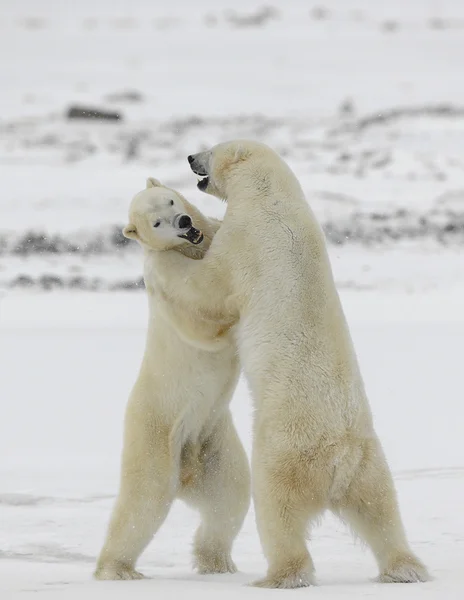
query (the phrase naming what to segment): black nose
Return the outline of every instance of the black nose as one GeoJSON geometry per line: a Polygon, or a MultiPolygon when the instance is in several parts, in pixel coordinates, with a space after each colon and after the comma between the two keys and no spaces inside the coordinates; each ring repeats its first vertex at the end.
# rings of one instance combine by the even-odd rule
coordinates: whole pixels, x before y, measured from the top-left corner
{"type": "Polygon", "coordinates": [[[179,219],[178,224],[181,229],[184,229],[189,228],[192,226],[192,222],[190,217],[187,215],[182,215],[179,219]]]}
{"type": "Polygon", "coordinates": [[[188,158],[189,165],[190,163],[191,165],[194,160],[194,156],[192,155],[190,155],[186,158],[188,158]]]}

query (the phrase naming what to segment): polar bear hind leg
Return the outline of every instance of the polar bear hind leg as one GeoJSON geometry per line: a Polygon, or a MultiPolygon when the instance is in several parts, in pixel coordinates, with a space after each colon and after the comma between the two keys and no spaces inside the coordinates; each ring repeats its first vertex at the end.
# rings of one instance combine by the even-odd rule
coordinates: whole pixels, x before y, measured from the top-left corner
{"type": "Polygon", "coordinates": [[[250,477],[248,460],[233,424],[231,415],[228,411],[220,420],[212,434],[202,446],[199,472],[183,485],[179,496],[200,512],[201,522],[195,535],[193,550],[194,566],[200,574],[235,573],[237,569],[231,557],[232,545],[242,525],[250,504],[250,477]]]}
{"type": "Polygon", "coordinates": [[[371,438],[364,443],[362,459],[345,495],[334,503],[333,509],[371,549],[377,561],[380,571],[377,581],[385,583],[404,583],[423,582],[430,579],[427,569],[412,552],[407,541],[400,514],[392,477],[379,442],[371,438]]]}
{"type": "Polygon", "coordinates": [[[269,588],[296,588],[315,585],[314,565],[306,543],[310,528],[322,515],[326,507],[326,496],[329,483],[327,477],[311,464],[311,460],[302,461],[299,452],[288,451],[280,453],[276,452],[273,457],[269,457],[269,449],[259,436],[255,441],[253,464],[253,495],[259,536],[268,564],[267,576],[261,580],[254,582],[253,586],[269,588]]]}
{"type": "Polygon", "coordinates": [[[174,498],[175,492],[168,438],[168,434],[158,433],[156,445],[153,441],[153,428],[146,410],[129,403],[125,423],[130,423],[130,427],[126,427],[126,433],[123,454],[120,492],[112,515],[105,543],[97,563],[95,578],[102,580],[130,580],[143,578],[142,574],[135,570],[135,562],[166,518],[174,498]]]}

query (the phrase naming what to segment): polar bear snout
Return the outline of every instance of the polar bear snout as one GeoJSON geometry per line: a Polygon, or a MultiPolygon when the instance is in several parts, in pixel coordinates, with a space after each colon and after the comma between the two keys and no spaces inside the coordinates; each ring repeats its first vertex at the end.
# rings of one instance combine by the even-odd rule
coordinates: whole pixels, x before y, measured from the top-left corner
{"type": "Polygon", "coordinates": [[[199,153],[197,154],[188,156],[188,161],[193,172],[197,175],[201,177],[208,175],[204,162],[205,162],[203,158],[206,153],[199,153]]]}
{"type": "Polygon", "coordinates": [[[190,162],[190,167],[194,173],[200,177],[206,177],[208,174],[201,158],[202,153],[200,154],[191,154],[188,158],[189,164],[190,162]]]}
{"type": "Polygon", "coordinates": [[[192,244],[197,245],[203,241],[204,237],[203,233],[199,230],[194,227],[190,216],[186,214],[177,214],[174,218],[173,225],[175,229],[183,231],[177,235],[179,237],[185,239],[192,243],[192,244]]]}
{"type": "Polygon", "coordinates": [[[174,220],[174,225],[176,228],[183,229],[187,229],[192,227],[192,222],[191,217],[185,214],[177,214],[174,220]]]}
{"type": "Polygon", "coordinates": [[[200,178],[201,178],[198,182],[197,187],[202,191],[206,191],[209,183],[209,175],[207,165],[209,162],[210,152],[201,152],[203,153],[193,154],[187,157],[191,170],[200,178]]]}

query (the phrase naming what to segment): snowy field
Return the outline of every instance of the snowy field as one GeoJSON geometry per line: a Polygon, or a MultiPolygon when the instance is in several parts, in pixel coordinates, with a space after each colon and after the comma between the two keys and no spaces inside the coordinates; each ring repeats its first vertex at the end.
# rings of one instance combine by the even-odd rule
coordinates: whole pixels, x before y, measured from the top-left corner
{"type": "MultiPolygon", "coordinates": [[[[359,544],[354,544],[345,528],[328,516],[314,532],[311,544],[320,586],[315,590],[273,592],[245,587],[266,569],[251,511],[233,550],[240,574],[208,577],[194,574],[190,566],[190,543],[197,521],[196,515],[179,503],[139,563],[142,571],[153,579],[140,582],[93,582],[91,575],[117,489],[123,410],[143,352],[146,312],[145,295],[132,293],[95,294],[11,295],[2,302],[0,330],[3,414],[0,424],[0,587],[2,599],[30,597],[31,590],[37,598],[124,598],[128,594],[143,598],[180,596],[236,598],[238,594],[261,599],[271,594],[308,594],[331,598],[462,598],[464,547],[464,449],[462,441],[462,340],[464,335],[463,290],[457,299],[432,291],[427,296],[355,291],[341,295],[351,325],[379,433],[395,476],[403,515],[411,543],[430,568],[436,580],[426,584],[384,586],[370,582],[377,572],[373,559],[359,544]]],[[[250,451],[250,400],[245,384],[241,381],[233,401],[233,415],[246,448],[250,451]]]]}
{"type": "MultiPolygon", "coordinates": [[[[464,598],[464,472],[462,346],[464,335],[464,102],[463,90],[464,4],[461,0],[268,0],[127,1],[4,0],[0,12],[0,403],[0,599],[102,599],[170,597],[223,598],[308,595],[333,599],[357,598],[455,600],[464,598]],[[190,566],[190,544],[198,517],[179,502],[142,558],[139,567],[150,579],[139,582],[94,582],[91,577],[117,490],[123,411],[142,356],[146,326],[146,307],[140,250],[120,236],[130,199],[152,175],[183,192],[208,214],[221,217],[225,207],[198,192],[185,156],[224,139],[247,136],[267,142],[284,155],[297,174],[325,230],[334,271],[362,367],[378,430],[394,474],[410,543],[435,576],[430,584],[382,586],[371,581],[377,570],[370,553],[352,541],[346,529],[328,516],[314,532],[310,543],[320,586],[311,590],[265,591],[246,586],[266,570],[251,510],[234,548],[239,574],[210,577],[195,575],[190,566]],[[69,119],[68,110],[75,106],[118,113],[120,120],[69,119]]],[[[251,450],[251,401],[242,380],[233,399],[233,415],[246,448],[251,450]]]]}
{"type": "MultiPolygon", "coordinates": [[[[464,100],[462,94],[462,57],[464,34],[464,3],[459,0],[326,0],[322,2],[288,1],[262,4],[254,0],[142,1],[107,1],[23,0],[3,3],[0,18],[0,175],[4,191],[0,201],[0,288],[109,290],[136,287],[140,279],[140,261],[133,244],[126,244],[120,232],[126,218],[128,202],[150,174],[179,189],[211,215],[220,216],[224,207],[197,192],[185,156],[224,139],[249,136],[271,144],[290,161],[322,222],[332,247],[363,247],[355,262],[367,270],[384,271],[384,253],[403,244],[408,281],[413,283],[417,252],[432,242],[446,257],[446,270],[438,269],[438,278],[455,281],[455,247],[464,244],[464,100]],[[108,111],[121,115],[117,122],[67,118],[71,106],[108,111]]],[[[359,276],[347,267],[350,285],[375,286],[379,282],[359,276]]]]}

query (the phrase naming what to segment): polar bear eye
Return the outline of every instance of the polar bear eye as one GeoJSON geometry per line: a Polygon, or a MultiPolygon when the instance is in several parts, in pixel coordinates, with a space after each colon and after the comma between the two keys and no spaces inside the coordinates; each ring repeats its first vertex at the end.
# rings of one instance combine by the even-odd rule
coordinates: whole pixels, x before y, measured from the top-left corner
{"type": "Polygon", "coordinates": [[[173,206],[174,205],[174,201],[172,200],[170,200],[170,206],[173,206]]]}
{"type": "Polygon", "coordinates": [[[160,225],[160,221],[159,220],[155,222],[153,226],[154,227],[156,228],[157,227],[160,225]]]}

